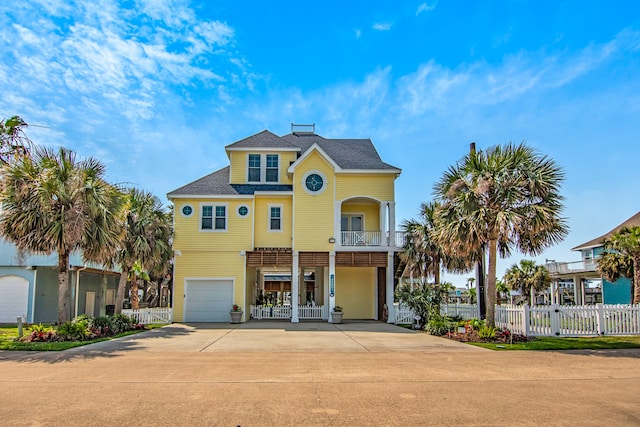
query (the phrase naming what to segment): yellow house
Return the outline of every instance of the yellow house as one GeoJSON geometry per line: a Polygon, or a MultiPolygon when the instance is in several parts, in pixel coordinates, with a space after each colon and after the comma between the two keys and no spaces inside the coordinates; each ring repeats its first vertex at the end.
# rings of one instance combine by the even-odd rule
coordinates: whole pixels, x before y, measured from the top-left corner
{"type": "Polygon", "coordinates": [[[297,322],[301,319],[330,319],[335,306],[343,307],[345,319],[393,319],[394,261],[401,244],[395,231],[394,183],[401,170],[382,161],[370,139],[328,139],[316,134],[314,125],[292,125],[292,133],[280,137],[266,130],[225,147],[230,165],[167,194],[175,207],[174,320],[188,322],[229,321],[230,306],[237,304],[243,311],[242,321],[253,319],[282,318],[297,322]]]}

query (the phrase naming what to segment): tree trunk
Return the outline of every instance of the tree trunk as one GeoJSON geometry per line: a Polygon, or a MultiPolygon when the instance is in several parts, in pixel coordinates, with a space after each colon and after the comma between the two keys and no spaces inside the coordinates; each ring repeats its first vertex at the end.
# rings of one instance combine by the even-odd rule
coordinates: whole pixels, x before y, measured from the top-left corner
{"type": "Polygon", "coordinates": [[[124,300],[124,295],[128,276],[129,272],[127,268],[123,266],[123,270],[120,275],[118,287],[116,297],[114,314],[121,314],[124,300]]]}
{"type": "Polygon", "coordinates": [[[488,274],[486,289],[486,322],[489,327],[495,327],[495,314],[496,292],[497,248],[497,239],[489,239],[489,251],[488,274]]]}
{"type": "Polygon", "coordinates": [[[632,285],[634,294],[633,300],[633,304],[640,304],[640,255],[636,255],[632,257],[633,267],[633,271],[634,269],[632,285]]]}
{"type": "Polygon", "coordinates": [[[139,309],[138,285],[137,278],[135,274],[134,274],[131,281],[130,290],[130,298],[132,309],[137,310],[139,309]]]}
{"type": "Polygon", "coordinates": [[[68,294],[69,283],[68,285],[69,277],[68,265],[69,261],[69,252],[64,252],[59,254],[58,261],[58,279],[59,283],[58,288],[58,324],[62,324],[69,320],[70,320],[69,293],[68,294]]]}

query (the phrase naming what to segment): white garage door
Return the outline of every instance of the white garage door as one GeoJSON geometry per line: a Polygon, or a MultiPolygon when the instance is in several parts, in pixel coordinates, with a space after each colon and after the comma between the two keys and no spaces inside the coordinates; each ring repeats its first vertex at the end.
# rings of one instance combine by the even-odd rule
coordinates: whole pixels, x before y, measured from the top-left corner
{"type": "Polygon", "coordinates": [[[0,277],[0,322],[7,323],[16,323],[17,316],[21,316],[27,321],[29,282],[23,278],[15,276],[0,277]]]}
{"type": "Polygon", "coordinates": [[[233,282],[230,280],[188,280],[185,285],[185,309],[184,322],[230,322],[229,312],[233,303],[233,282]]]}

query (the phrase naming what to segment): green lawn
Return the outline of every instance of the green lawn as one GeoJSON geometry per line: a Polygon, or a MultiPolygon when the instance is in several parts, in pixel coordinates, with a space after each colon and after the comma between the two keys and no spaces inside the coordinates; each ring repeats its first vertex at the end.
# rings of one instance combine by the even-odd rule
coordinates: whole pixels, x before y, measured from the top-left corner
{"type": "Polygon", "coordinates": [[[640,348],[640,336],[604,336],[602,337],[559,338],[555,337],[539,337],[529,342],[512,344],[494,343],[472,342],[470,344],[489,349],[501,351],[502,350],[584,350],[589,349],[593,350],[602,349],[619,349],[640,348]]]}
{"type": "MultiPolygon", "coordinates": [[[[19,351],[59,351],[117,338],[139,333],[145,330],[134,330],[123,333],[116,336],[85,341],[45,342],[23,342],[15,341],[18,335],[17,327],[0,328],[0,350],[19,351]]],[[[164,326],[161,324],[157,325],[145,325],[149,329],[153,329],[164,326]]],[[[29,332],[25,327],[24,333],[26,336],[29,332]]]]}

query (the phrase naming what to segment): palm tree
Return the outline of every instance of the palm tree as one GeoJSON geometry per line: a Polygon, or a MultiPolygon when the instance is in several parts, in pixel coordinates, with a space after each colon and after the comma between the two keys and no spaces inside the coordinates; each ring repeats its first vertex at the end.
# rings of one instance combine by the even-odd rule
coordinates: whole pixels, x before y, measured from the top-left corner
{"type": "Polygon", "coordinates": [[[505,284],[511,289],[519,291],[523,296],[530,295],[531,301],[531,305],[535,305],[535,292],[543,290],[549,286],[551,282],[551,278],[549,273],[545,266],[536,264],[535,261],[523,259],[518,263],[512,265],[505,274],[504,279],[505,284]]]}
{"type": "Polygon", "coordinates": [[[510,293],[510,290],[504,280],[497,280],[496,282],[497,300],[498,305],[502,304],[501,303],[501,302],[506,301],[507,298],[510,293]]]}
{"type": "MultiPolygon", "coordinates": [[[[150,193],[135,189],[131,189],[126,192],[122,227],[124,231],[124,236],[109,257],[102,261],[108,264],[115,264],[120,267],[121,273],[116,298],[115,312],[120,314],[124,298],[126,283],[137,262],[140,271],[164,272],[168,270],[172,256],[171,241],[172,232],[170,215],[166,213],[158,199],[150,193]]],[[[137,289],[134,297],[137,299],[137,289]]]]}
{"type": "Polygon", "coordinates": [[[139,309],[138,284],[138,278],[139,278],[145,281],[149,281],[149,275],[138,261],[135,261],[129,273],[128,279],[131,283],[130,292],[131,304],[131,308],[136,310],[139,309]]]}
{"type": "Polygon", "coordinates": [[[74,152],[65,148],[54,149],[36,148],[32,156],[19,156],[15,162],[3,165],[0,198],[4,212],[0,220],[0,235],[15,244],[20,251],[42,254],[58,253],[58,322],[63,323],[70,318],[68,287],[69,254],[79,249],[86,261],[96,261],[119,242],[121,230],[118,226],[121,204],[121,192],[104,180],[105,166],[93,158],[77,160],[74,152]]]}
{"type": "Polygon", "coordinates": [[[605,273],[607,280],[615,281],[621,276],[625,276],[632,279],[632,286],[633,304],[640,304],[640,226],[630,228],[626,227],[614,234],[605,241],[605,248],[616,252],[603,255],[598,262],[598,267],[601,272],[605,273]]]}
{"type": "Polygon", "coordinates": [[[421,203],[420,212],[420,220],[405,220],[402,225],[403,231],[407,237],[403,250],[399,255],[408,267],[411,273],[417,273],[420,278],[422,284],[427,283],[428,277],[433,277],[434,283],[439,284],[441,269],[443,268],[450,272],[461,273],[469,270],[463,259],[448,255],[434,239],[434,233],[436,229],[436,212],[439,206],[435,202],[421,203]]]}
{"type": "Polygon", "coordinates": [[[566,235],[568,230],[564,219],[560,217],[563,199],[559,192],[563,174],[555,162],[523,144],[516,145],[510,144],[493,147],[484,152],[471,152],[456,165],[448,169],[434,187],[436,198],[441,204],[438,214],[438,227],[437,240],[448,253],[476,260],[484,244],[488,247],[488,268],[486,318],[492,327],[495,323],[496,278],[497,254],[507,258],[513,249],[533,255],[539,254],[547,247],[561,241],[566,235]]]}
{"type": "Polygon", "coordinates": [[[14,116],[8,119],[0,121],[0,165],[6,164],[12,162],[16,157],[30,153],[31,142],[24,132],[24,128],[28,126],[26,122],[19,116],[14,116]]]}

